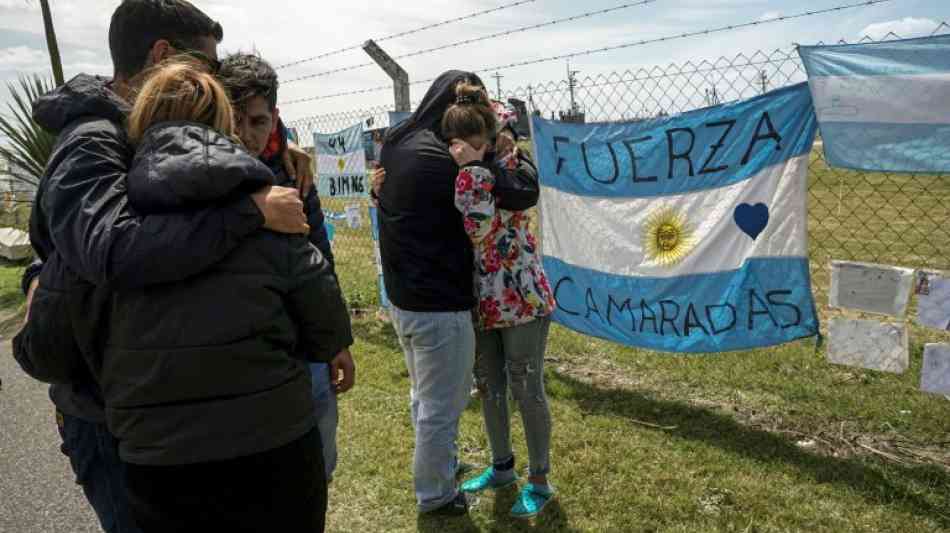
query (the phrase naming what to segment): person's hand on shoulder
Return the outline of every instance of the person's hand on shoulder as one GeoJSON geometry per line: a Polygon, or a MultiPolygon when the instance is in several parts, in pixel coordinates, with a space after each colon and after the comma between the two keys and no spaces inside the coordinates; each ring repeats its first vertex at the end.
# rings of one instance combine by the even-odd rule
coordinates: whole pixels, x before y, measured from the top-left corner
{"type": "Polygon", "coordinates": [[[497,135],[495,143],[495,149],[496,159],[499,161],[503,161],[516,154],[517,146],[515,141],[511,133],[507,131],[503,131],[497,135]]]}
{"type": "Polygon", "coordinates": [[[297,189],[292,188],[271,186],[267,187],[252,195],[252,198],[264,217],[265,221],[264,227],[275,232],[289,234],[309,234],[310,229],[304,210],[304,206],[297,189]]]}
{"type": "Polygon", "coordinates": [[[284,154],[284,159],[283,163],[288,176],[295,180],[297,188],[301,197],[306,197],[313,185],[314,178],[313,159],[310,154],[300,148],[295,144],[288,142],[287,149],[284,154]]]}
{"type": "Polygon", "coordinates": [[[373,170],[371,177],[371,195],[372,201],[375,207],[379,207],[379,195],[386,178],[386,172],[384,168],[380,166],[373,170]]]}

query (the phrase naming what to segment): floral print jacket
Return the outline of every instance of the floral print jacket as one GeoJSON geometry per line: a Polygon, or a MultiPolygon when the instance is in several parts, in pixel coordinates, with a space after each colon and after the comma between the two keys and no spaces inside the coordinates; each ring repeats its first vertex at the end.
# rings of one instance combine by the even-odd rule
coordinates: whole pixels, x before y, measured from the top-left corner
{"type": "Polygon", "coordinates": [[[555,300],[539,256],[536,239],[529,229],[530,217],[527,212],[496,209],[493,191],[495,177],[490,169],[479,164],[471,164],[461,169],[456,181],[455,204],[464,217],[464,226],[474,245],[476,285],[478,293],[478,302],[476,327],[481,330],[497,329],[521,325],[552,314],[555,300]]]}

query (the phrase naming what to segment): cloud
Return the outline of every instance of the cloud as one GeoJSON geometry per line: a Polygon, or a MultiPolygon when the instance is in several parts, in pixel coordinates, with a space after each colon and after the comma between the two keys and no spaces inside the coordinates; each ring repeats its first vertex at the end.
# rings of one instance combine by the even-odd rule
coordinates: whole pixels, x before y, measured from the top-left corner
{"type": "Polygon", "coordinates": [[[763,21],[775,19],[783,15],[782,13],[777,11],[768,11],[758,18],[759,21],[763,21]]]}
{"type": "Polygon", "coordinates": [[[927,18],[923,18],[905,17],[905,18],[871,24],[863,29],[857,37],[862,38],[866,36],[876,40],[882,39],[891,33],[895,34],[902,38],[910,38],[930,35],[939,26],[940,22],[927,18]]]}
{"type": "Polygon", "coordinates": [[[38,3],[31,2],[27,2],[23,0],[0,0],[0,9],[24,11],[40,11],[38,3]]]}
{"type": "Polygon", "coordinates": [[[44,62],[48,62],[48,57],[47,52],[25,46],[12,46],[14,47],[0,48],[0,65],[2,65],[4,70],[17,70],[33,68],[44,62]]]}

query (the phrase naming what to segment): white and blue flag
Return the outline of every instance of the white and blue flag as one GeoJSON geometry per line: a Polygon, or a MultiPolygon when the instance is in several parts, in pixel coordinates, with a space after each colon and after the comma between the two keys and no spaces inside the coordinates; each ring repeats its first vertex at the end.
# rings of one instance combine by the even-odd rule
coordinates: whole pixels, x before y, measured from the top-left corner
{"type": "Polygon", "coordinates": [[[940,173],[950,171],[950,34],[932,37],[866,44],[800,47],[799,50],[809,78],[827,161],[832,166],[871,171],[940,173]]]}
{"type": "Polygon", "coordinates": [[[318,193],[321,198],[364,197],[369,196],[369,184],[367,180],[366,156],[364,147],[362,122],[345,130],[330,134],[314,133],[314,142],[316,150],[317,162],[318,193]]]}
{"type": "Polygon", "coordinates": [[[632,123],[570,124],[531,118],[542,187],[540,207],[542,224],[544,266],[558,302],[554,320],[579,332],[634,346],[663,351],[703,353],[746,349],[777,344],[818,334],[807,256],[807,169],[817,126],[807,85],[803,83],[742,102],[717,106],[676,116],[632,123]]]}

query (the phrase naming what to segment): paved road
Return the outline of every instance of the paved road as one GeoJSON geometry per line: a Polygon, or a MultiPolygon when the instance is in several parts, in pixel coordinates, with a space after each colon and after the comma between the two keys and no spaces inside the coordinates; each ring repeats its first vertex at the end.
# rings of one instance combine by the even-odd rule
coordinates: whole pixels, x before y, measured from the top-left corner
{"type": "Polygon", "coordinates": [[[10,344],[8,338],[0,338],[0,377],[3,383],[0,392],[0,533],[95,533],[101,531],[94,515],[86,503],[80,488],[75,482],[68,460],[59,451],[60,439],[56,429],[51,404],[47,395],[47,387],[31,379],[22,372],[10,354],[10,344]]]}

